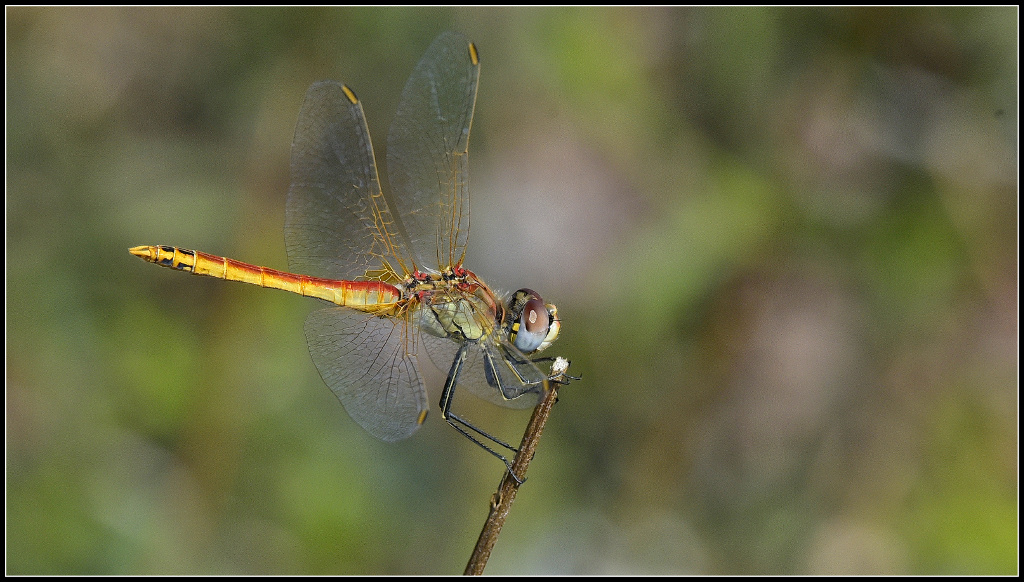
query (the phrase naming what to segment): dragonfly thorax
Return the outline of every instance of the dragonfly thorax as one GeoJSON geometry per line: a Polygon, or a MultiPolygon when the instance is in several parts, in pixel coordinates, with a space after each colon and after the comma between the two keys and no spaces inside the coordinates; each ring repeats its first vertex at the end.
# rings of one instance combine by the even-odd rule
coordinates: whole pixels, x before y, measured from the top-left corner
{"type": "Polygon", "coordinates": [[[555,305],[544,303],[539,294],[530,289],[519,289],[505,303],[482,281],[473,272],[456,265],[438,273],[416,272],[408,278],[404,286],[405,294],[410,304],[415,306],[419,312],[419,326],[425,333],[459,342],[480,341],[498,332],[501,340],[508,341],[524,354],[536,353],[548,347],[557,337],[560,330],[560,323],[555,305]]]}
{"type": "Polygon", "coordinates": [[[501,323],[504,318],[504,306],[491,289],[471,272],[461,267],[453,267],[438,273],[425,273],[417,271],[406,280],[404,288],[409,301],[418,305],[420,328],[425,332],[436,337],[449,338],[456,342],[479,341],[490,336],[497,330],[501,329],[501,323]]]}

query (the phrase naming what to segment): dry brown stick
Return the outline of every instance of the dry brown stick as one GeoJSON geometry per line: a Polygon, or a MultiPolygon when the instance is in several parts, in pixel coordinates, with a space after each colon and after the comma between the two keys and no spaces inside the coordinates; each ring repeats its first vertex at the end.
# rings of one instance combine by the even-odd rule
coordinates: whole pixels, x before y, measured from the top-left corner
{"type": "Polygon", "coordinates": [[[512,472],[506,472],[497,491],[491,498],[490,511],[477,543],[464,571],[464,575],[482,575],[488,559],[521,484],[511,473],[525,481],[526,471],[533,457],[541,435],[552,407],[557,399],[557,391],[562,379],[567,379],[562,369],[560,378],[545,380],[543,398],[534,411],[526,430],[518,451],[512,462],[512,472]]]}

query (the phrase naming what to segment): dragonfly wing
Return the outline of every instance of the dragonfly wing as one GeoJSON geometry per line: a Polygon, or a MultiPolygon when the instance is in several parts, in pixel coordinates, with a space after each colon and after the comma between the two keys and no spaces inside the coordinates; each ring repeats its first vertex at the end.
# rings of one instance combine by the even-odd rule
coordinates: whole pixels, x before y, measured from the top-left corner
{"type": "Polygon", "coordinates": [[[341,307],[332,307],[311,312],[305,321],[305,333],[312,358],[323,380],[337,396],[350,416],[369,433],[382,440],[391,442],[409,437],[419,428],[428,409],[426,392],[414,358],[408,352],[405,320],[379,317],[341,307]]]}
{"type": "Polygon", "coordinates": [[[461,263],[469,231],[468,142],[477,91],[479,64],[475,47],[461,34],[446,31],[432,43],[408,80],[388,135],[387,150],[387,167],[394,201],[419,268],[430,266],[440,268],[461,263]]]}
{"type": "MultiPolygon", "coordinates": [[[[347,87],[332,81],[315,82],[308,90],[299,115],[292,147],[291,169],[292,181],[286,207],[285,239],[290,268],[296,272],[333,279],[352,279],[381,268],[382,262],[394,257],[407,257],[394,228],[392,215],[382,195],[372,147],[361,104],[347,87]]],[[[392,264],[397,274],[404,274],[400,266],[392,264]]]]}

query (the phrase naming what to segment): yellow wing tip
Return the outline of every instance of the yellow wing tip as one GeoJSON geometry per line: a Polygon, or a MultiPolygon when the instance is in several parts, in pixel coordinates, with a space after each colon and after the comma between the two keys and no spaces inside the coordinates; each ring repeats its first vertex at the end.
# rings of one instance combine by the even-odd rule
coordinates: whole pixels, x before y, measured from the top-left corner
{"type": "Polygon", "coordinates": [[[427,410],[422,410],[419,415],[417,419],[417,425],[422,425],[426,419],[427,415],[429,411],[427,410]]]}
{"type": "Polygon", "coordinates": [[[358,104],[358,99],[354,92],[346,85],[342,85],[342,90],[349,101],[354,105],[358,104]]]}

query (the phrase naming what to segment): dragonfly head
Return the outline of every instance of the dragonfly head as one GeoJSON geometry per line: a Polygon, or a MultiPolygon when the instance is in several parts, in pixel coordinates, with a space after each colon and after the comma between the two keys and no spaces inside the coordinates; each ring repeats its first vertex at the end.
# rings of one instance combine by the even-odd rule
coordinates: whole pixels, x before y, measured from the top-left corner
{"type": "Polygon", "coordinates": [[[538,293],[529,289],[520,289],[514,293],[509,300],[508,307],[510,315],[507,329],[509,340],[521,351],[525,354],[538,352],[546,348],[557,338],[560,328],[560,321],[557,316],[557,308],[553,305],[544,303],[538,293]]]}

